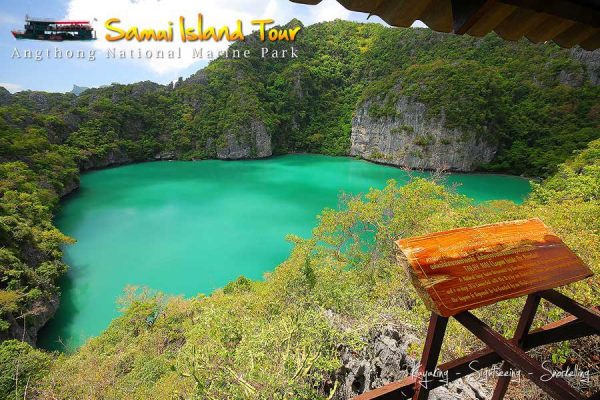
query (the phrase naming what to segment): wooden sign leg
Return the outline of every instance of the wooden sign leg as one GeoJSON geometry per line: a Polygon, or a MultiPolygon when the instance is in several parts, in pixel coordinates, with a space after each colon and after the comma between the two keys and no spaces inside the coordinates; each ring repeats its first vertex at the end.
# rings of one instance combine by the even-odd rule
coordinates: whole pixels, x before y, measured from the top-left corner
{"type": "MultiPolygon", "coordinates": [[[[540,297],[536,294],[530,294],[527,299],[522,312],[515,331],[514,336],[515,341],[518,347],[522,348],[524,340],[530,329],[540,302],[540,297]]],[[[505,395],[512,377],[508,372],[512,366],[507,362],[505,360],[502,364],[501,369],[504,374],[498,379],[492,398],[492,400],[502,400],[505,395]]]]}
{"type": "Polygon", "coordinates": [[[538,386],[556,400],[576,400],[585,399],[582,395],[578,393],[572,388],[561,378],[556,378],[549,380],[543,378],[548,373],[539,363],[510,341],[507,340],[498,333],[493,330],[468,311],[465,311],[454,316],[458,321],[499,355],[503,359],[509,361],[510,364],[526,373],[528,377],[538,386]]]}
{"type": "Polygon", "coordinates": [[[433,312],[430,318],[426,340],[419,368],[417,380],[415,386],[415,393],[412,400],[427,400],[430,391],[427,387],[427,382],[431,380],[436,369],[442,344],[448,321],[448,317],[443,317],[433,312]]]}
{"type": "Polygon", "coordinates": [[[586,324],[596,330],[596,332],[600,333],[600,312],[592,308],[586,308],[572,299],[567,297],[556,290],[551,289],[540,292],[539,293],[541,297],[549,301],[560,308],[570,313],[580,319],[586,324]]]}

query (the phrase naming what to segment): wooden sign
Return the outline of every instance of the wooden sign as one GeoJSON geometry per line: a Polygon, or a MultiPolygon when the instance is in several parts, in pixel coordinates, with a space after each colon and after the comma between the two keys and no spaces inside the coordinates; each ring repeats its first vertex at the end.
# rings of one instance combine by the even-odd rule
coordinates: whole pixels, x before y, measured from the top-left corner
{"type": "Polygon", "coordinates": [[[430,310],[444,317],[452,316],[463,311],[477,308],[506,299],[521,296],[571,283],[591,276],[593,272],[565,244],[538,219],[513,221],[470,228],[462,228],[396,241],[399,250],[398,260],[405,265],[414,285],[430,310]]]}

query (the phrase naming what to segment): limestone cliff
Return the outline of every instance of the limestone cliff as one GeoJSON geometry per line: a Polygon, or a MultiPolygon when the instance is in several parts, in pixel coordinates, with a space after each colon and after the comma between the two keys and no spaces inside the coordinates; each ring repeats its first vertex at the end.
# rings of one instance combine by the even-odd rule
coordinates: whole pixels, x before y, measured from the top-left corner
{"type": "Polygon", "coordinates": [[[267,157],[272,155],[271,137],[262,121],[254,120],[250,122],[245,135],[236,135],[229,131],[216,149],[217,158],[233,160],[236,159],[261,158],[267,157]]]}
{"type": "Polygon", "coordinates": [[[438,118],[427,117],[425,104],[401,95],[385,112],[380,112],[389,102],[389,98],[375,98],[367,99],[359,105],[352,120],[351,143],[350,154],[372,161],[415,169],[435,170],[440,169],[455,171],[473,171],[481,164],[491,161],[497,151],[497,145],[486,141],[480,134],[447,128],[444,113],[438,118]]]}
{"type": "Polygon", "coordinates": [[[124,150],[117,148],[108,151],[102,155],[94,155],[80,162],[80,168],[82,171],[94,169],[104,168],[112,166],[131,163],[133,160],[124,150]]]}

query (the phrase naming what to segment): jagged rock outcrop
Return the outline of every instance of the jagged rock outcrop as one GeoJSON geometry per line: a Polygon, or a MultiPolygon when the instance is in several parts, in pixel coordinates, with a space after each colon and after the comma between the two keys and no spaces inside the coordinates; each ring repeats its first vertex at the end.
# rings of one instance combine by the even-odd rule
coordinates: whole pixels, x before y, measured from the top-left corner
{"type": "Polygon", "coordinates": [[[367,346],[358,354],[347,348],[341,348],[341,358],[343,366],[338,370],[336,378],[341,385],[336,392],[335,399],[340,400],[348,399],[364,392],[406,377],[410,374],[415,361],[407,355],[409,344],[418,340],[405,330],[395,326],[389,325],[371,333],[367,346]]]}
{"type": "Polygon", "coordinates": [[[585,67],[587,71],[587,76],[591,84],[596,86],[600,85],[600,50],[588,51],[584,50],[577,46],[570,50],[571,54],[574,58],[582,63],[585,67]]]}
{"type": "Polygon", "coordinates": [[[350,154],[372,161],[415,169],[463,171],[473,171],[481,164],[491,161],[498,147],[475,133],[445,128],[445,115],[437,119],[428,118],[426,114],[427,108],[424,104],[401,95],[395,104],[395,109],[392,115],[372,115],[373,106],[379,107],[385,103],[386,99],[373,98],[365,101],[359,106],[352,121],[351,144],[350,154]]]}
{"type": "Polygon", "coordinates": [[[182,79],[178,80],[175,86],[175,88],[177,88],[183,85],[199,84],[202,85],[206,84],[208,82],[208,78],[207,73],[204,69],[201,69],[196,72],[184,80],[182,79]]]}
{"type": "Polygon", "coordinates": [[[131,89],[131,96],[135,98],[139,98],[147,94],[166,89],[166,86],[147,80],[147,81],[138,82],[130,85],[131,89]]]}
{"type": "Polygon", "coordinates": [[[12,338],[16,338],[27,342],[32,345],[36,344],[38,331],[53,317],[60,303],[58,294],[48,299],[37,301],[30,309],[27,315],[19,316],[15,316],[9,313],[5,315],[10,326],[8,331],[0,332],[0,342],[12,338]]]}
{"type": "MultiPolygon", "coordinates": [[[[379,329],[372,331],[366,347],[358,354],[345,347],[341,349],[341,357],[343,366],[337,371],[336,378],[340,385],[333,398],[337,400],[346,400],[370,390],[401,379],[417,372],[418,368],[418,361],[408,355],[408,346],[417,341],[416,337],[400,326],[388,325],[379,329]]],[[[482,400],[489,397],[491,391],[471,375],[435,389],[430,394],[429,398],[433,400],[482,400]]]]}

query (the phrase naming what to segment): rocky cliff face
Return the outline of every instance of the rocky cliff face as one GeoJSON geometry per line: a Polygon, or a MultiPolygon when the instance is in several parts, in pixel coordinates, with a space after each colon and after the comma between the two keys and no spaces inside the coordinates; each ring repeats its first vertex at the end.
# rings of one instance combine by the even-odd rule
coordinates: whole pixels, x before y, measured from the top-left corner
{"type": "Polygon", "coordinates": [[[359,106],[352,121],[351,144],[350,154],[372,161],[415,169],[463,171],[473,171],[478,165],[491,161],[497,150],[495,145],[487,142],[474,133],[446,128],[444,115],[437,119],[427,118],[426,113],[426,106],[402,95],[384,115],[380,112],[375,113],[374,110],[381,110],[390,99],[368,99],[359,106]]]}
{"type": "Polygon", "coordinates": [[[579,47],[575,47],[570,50],[571,54],[576,60],[580,61],[585,68],[588,78],[591,84],[595,86],[600,86],[600,49],[592,51],[585,51],[579,47]]]}
{"type": "Polygon", "coordinates": [[[272,155],[271,137],[263,123],[257,119],[250,122],[246,135],[236,135],[230,132],[225,135],[223,143],[217,147],[217,158],[230,160],[254,158],[264,158],[272,155]]]}
{"type": "Polygon", "coordinates": [[[106,167],[130,163],[134,160],[121,149],[109,150],[106,155],[100,156],[94,156],[81,162],[80,167],[82,171],[101,168],[106,168],[106,167]]]}
{"type": "Polygon", "coordinates": [[[10,325],[8,331],[0,332],[0,342],[9,339],[14,338],[26,341],[32,345],[36,344],[38,331],[53,317],[57,310],[60,302],[58,295],[54,295],[49,299],[37,301],[26,315],[17,317],[9,313],[5,315],[10,325]]]}

